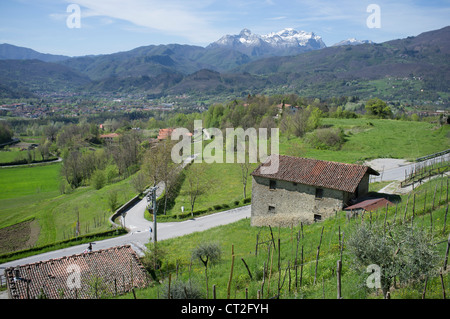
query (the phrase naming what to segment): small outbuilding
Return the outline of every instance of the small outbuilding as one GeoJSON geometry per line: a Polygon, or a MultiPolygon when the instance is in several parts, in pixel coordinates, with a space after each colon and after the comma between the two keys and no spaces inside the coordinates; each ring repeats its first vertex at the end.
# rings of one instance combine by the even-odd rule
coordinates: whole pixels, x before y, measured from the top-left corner
{"type": "Polygon", "coordinates": [[[368,192],[369,184],[369,175],[379,175],[379,173],[368,166],[342,163],[290,156],[275,155],[268,156],[268,159],[252,172],[252,191],[251,222],[252,226],[289,226],[298,224],[299,222],[310,223],[330,217],[350,204],[352,200],[365,196],[368,192]],[[264,174],[261,168],[265,166],[270,167],[274,156],[278,156],[278,170],[269,174],[264,174]]]}
{"type": "Polygon", "coordinates": [[[394,205],[393,203],[388,200],[384,198],[366,198],[352,205],[345,208],[345,211],[347,211],[349,216],[351,217],[365,211],[366,212],[373,212],[378,210],[379,209],[386,208],[386,206],[390,206],[394,205]]]}

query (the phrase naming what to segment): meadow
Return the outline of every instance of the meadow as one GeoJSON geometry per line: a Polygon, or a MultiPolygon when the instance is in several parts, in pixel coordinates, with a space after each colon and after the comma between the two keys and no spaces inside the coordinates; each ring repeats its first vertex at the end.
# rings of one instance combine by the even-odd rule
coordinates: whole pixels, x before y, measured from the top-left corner
{"type": "MultiPolygon", "coordinates": [[[[108,219],[112,213],[108,204],[108,197],[111,192],[116,192],[118,205],[125,203],[136,194],[130,182],[130,178],[120,181],[97,190],[90,186],[82,187],[61,195],[61,186],[64,182],[60,173],[61,163],[52,164],[29,167],[0,168],[0,210],[0,230],[6,230],[10,226],[34,219],[33,227],[37,228],[38,235],[33,245],[39,246],[46,245],[74,237],[77,221],[80,221],[80,235],[95,233],[111,229],[108,219]]],[[[30,236],[26,233],[14,234],[18,236],[30,236]]],[[[7,252],[5,247],[1,252],[7,252]]],[[[21,247],[22,250],[30,247],[21,247]]]]}
{"type": "MultiPolygon", "coordinates": [[[[221,226],[205,231],[159,242],[158,249],[161,268],[153,272],[154,277],[149,288],[136,291],[136,299],[166,299],[169,292],[169,285],[173,290],[178,285],[183,285],[189,289],[199,289],[202,298],[206,298],[205,269],[202,263],[192,258],[192,251],[201,243],[217,243],[221,250],[221,259],[219,263],[208,268],[209,299],[214,288],[218,299],[225,299],[230,292],[230,298],[270,298],[276,296],[283,299],[297,298],[302,299],[337,299],[337,261],[342,259],[341,296],[345,299],[383,298],[381,291],[366,286],[367,273],[365,269],[360,271],[352,267],[352,259],[345,242],[357,226],[363,223],[385,225],[388,230],[393,230],[399,225],[410,224],[426,232],[430,241],[435,244],[438,267],[442,267],[444,260],[450,223],[448,212],[448,178],[444,177],[431,180],[415,189],[408,201],[408,195],[400,196],[396,206],[348,219],[345,212],[339,212],[333,217],[321,222],[308,225],[295,225],[285,228],[251,227],[249,218],[229,225],[221,226]],[[412,198],[415,193],[415,206],[412,205],[412,198]]],[[[391,292],[391,299],[421,299],[424,291],[424,283],[423,279],[408,283],[397,281],[391,292]]],[[[437,274],[428,279],[425,291],[427,299],[441,299],[443,294],[440,278],[437,274]]],[[[444,287],[449,287],[450,277],[447,271],[443,277],[444,287]]],[[[130,293],[119,298],[135,298],[130,293]]],[[[149,250],[154,251],[153,244],[148,244],[149,250]]]]}
{"type": "MultiPolygon", "coordinates": [[[[366,161],[378,158],[389,158],[406,159],[412,161],[419,157],[450,148],[450,129],[447,125],[437,129],[434,124],[421,122],[369,119],[337,119],[325,118],[321,120],[323,126],[343,128],[346,140],[341,149],[337,150],[321,150],[310,147],[304,139],[295,137],[280,136],[280,155],[298,156],[338,162],[362,164],[366,161]]],[[[194,210],[204,210],[217,205],[229,204],[243,199],[243,189],[242,176],[240,164],[236,163],[210,164],[202,163],[202,169],[208,182],[208,191],[198,197],[194,210]]],[[[180,191],[173,204],[167,212],[168,215],[180,213],[183,205],[186,211],[190,211],[190,199],[188,193],[188,184],[186,180],[182,184],[180,191]]],[[[251,197],[251,177],[249,177],[246,190],[246,197],[251,197]]],[[[251,166],[250,172],[257,167],[258,163],[251,166]]]]}
{"type": "MultiPolygon", "coordinates": [[[[92,186],[85,186],[69,192],[62,194],[60,189],[65,182],[60,174],[61,163],[29,167],[26,166],[0,169],[0,230],[5,230],[9,227],[23,222],[33,220],[32,226],[38,234],[33,245],[44,245],[73,237],[79,219],[81,234],[100,232],[111,229],[108,219],[112,213],[108,205],[108,197],[111,192],[117,192],[119,204],[125,203],[136,194],[130,182],[132,177],[106,186],[97,191],[92,186]]],[[[321,125],[342,127],[346,135],[346,141],[340,150],[318,150],[310,147],[303,139],[280,136],[280,153],[283,154],[352,163],[360,163],[372,158],[389,157],[411,159],[450,148],[449,127],[445,126],[438,128],[432,124],[420,122],[366,119],[334,119],[324,118],[321,125]]],[[[204,175],[208,182],[207,191],[198,198],[194,210],[204,210],[219,205],[231,205],[237,201],[242,201],[244,197],[240,165],[236,163],[224,164],[204,164],[204,175]]],[[[186,181],[184,181],[178,194],[167,213],[169,216],[181,212],[181,206],[185,206],[185,212],[190,211],[190,207],[186,181]]],[[[251,178],[248,178],[246,197],[251,197],[251,178]]],[[[249,171],[259,165],[255,163],[249,171]]]]}
{"type": "Polygon", "coordinates": [[[298,138],[287,139],[286,137],[280,137],[280,153],[284,154],[297,151],[300,156],[333,161],[349,163],[362,163],[367,160],[379,158],[390,158],[405,159],[413,162],[416,158],[450,148],[450,128],[447,126],[438,127],[434,124],[423,122],[371,119],[366,118],[350,119],[339,119],[325,118],[321,120],[323,126],[343,128],[345,136],[345,142],[340,150],[320,150],[309,147],[302,139],[298,138]],[[292,147],[298,143],[300,147],[294,148],[292,147]]]}

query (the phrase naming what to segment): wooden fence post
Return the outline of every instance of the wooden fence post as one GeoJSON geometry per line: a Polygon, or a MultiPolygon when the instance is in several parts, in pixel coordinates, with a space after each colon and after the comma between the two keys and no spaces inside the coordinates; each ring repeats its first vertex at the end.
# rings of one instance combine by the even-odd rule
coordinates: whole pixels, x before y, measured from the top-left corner
{"type": "Polygon", "coordinates": [[[422,299],[425,299],[426,291],[427,286],[428,276],[426,276],[425,279],[424,287],[422,295],[422,299]]]}
{"type": "Polygon", "coordinates": [[[444,286],[443,273],[442,275],[443,270],[441,269],[440,273],[439,273],[441,284],[443,296],[443,299],[446,299],[445,284],[444,286]]]}
{"type": "Polygon", "coordinates": [[[324,229],[324,227],[323,225],[321,232],[321,234],[319,244],[317,250],[316,259],[315,272],[314,281],[314,285],[316,284],[317,274],[318,264],[320,249],[321,244],[322,240],[323,233],[324,229]]]}
{"type": "MultiPolygon", "coordinates": [[[[169,273],[168,284],[168,294],[167,298],[170,299],[171,299],[170,291],[171,285],[171,273],[169,273]]],[[[134,287],[133,289],[133,294],[134,292],[134,287]]]]}
{"type": "Polygon", "coordinates": [[[241,258],[241,259],[243,262],[248,272],[249,276],[251,280],[253,279],[252,276],[251,272],[247,264],[244,259],[245,258],[241,258]]]}
{"type": "Polygon", "coordinates": [[[448,258],[450,247],[450,233],[449,235],[447,245],[445,257],[444,261],[443,270],[445,271],[447,268],[447,264],[448,258]]]}
{"type": "Polygon", "coordinates": [[[304,247],[302,243],[301,257],[300,275],[299,286],[300,288],[302,285],[303,271],[304,255],[304,247]]]}
{"type": "Polygon", "coordinates": [[[230,299],[231,285],[232,278],[234,265],[234,261],[235,257],[234,252],[234,245],[232,245],[232,260],[230,274],[228,283],[227,292],[227,299],[230,299]]]}
{"type": "Polygon", "coordinates": [[[413,205],[412,214],[411,223],[411,227],[413,226],[413,222],[415,215],[415,200],[416,194],[414,194],[413,197],[413,205]]]}
{"type": "Polygon", "coordinates": [[[339,260],[337,262],[337,299],[342,299],[341,290],[341,276],[342,262],[343,261],[339,260]]]}
{"type": "Polygon", "coordinates": [[[444,219],[443,234],[445,234],[446,225],[448,210],[448,203],[447,203],[445,216],[444,219]]]}
{"type": "Polygon", "coordinates": [[[408,206],[409,200],[411,194],[410,192],[407,198],[407,202],[406,202],[404,214],[403,221],[404,223],[406,220],[406,218],[408,206]]]}
{"type": "Polygon", "coordinates": [[[438,183],[436,183],[436,184],[433,197],[432,207],[432,211],[434,210],[435,204],[435,200],[436,194],[438,183]]]}

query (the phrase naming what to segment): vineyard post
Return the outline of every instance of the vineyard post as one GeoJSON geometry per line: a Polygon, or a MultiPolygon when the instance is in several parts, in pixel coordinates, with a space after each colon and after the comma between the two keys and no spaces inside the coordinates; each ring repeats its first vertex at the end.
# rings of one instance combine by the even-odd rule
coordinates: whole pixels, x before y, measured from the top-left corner
{"type": "Polygon", "coordinates": [[[231,285],[232,278],[234,265],[234,261],[235,257],[234,252],[234,245],[232,245],[232,258],[230,274],[228,283],[227,292],[227,299],[230,299],[231,285]]]}
{"type": "Polygon", "coordinates": [[[450,247],[450,235],[449,233],[448,242],[447,240],[447,245],[445,257],[444,261],[443,270],[446,271],[447,267],[448,258],[450,247]]]}
{"type": "Polygon", "coordinates": [[[337,299],[342,299],[341,290],[341,276],[342,262],[343,261],[339,260],[337,262],[337,299]]]}
{"type": "Polygon", "coordinates": [[[316,284],[317,274],[318,264],[320,249],[321,244],[322,240],[323,233],[324,229],[324,227],[323,225],[321,232],[321,234],[319,244],[317,250],[316,260],[315,271],[314,281],[314,285],[316,284]]]}

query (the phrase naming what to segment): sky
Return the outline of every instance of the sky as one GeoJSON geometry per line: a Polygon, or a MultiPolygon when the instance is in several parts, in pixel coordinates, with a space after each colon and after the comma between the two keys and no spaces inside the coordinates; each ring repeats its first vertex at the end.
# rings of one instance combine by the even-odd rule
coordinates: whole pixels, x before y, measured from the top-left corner
{"type": "Polygon", "coordinates": [[[353,38],[361,40],[371,40],[377,43],[410,36],[415,36],[423,32],[434,30],[450,25],[450,0],[275,0],[95,0],[0,0],[0,43],[7,43],[33,49],[39,52],[72,56],[107,54],[129,50],[142,46],[174,43],[205,46],[228,34],[238,34],[242,29],[246,28],[257,34],[266,34],[288,28],[312,32],[320,36],[326,45],[330,46],[344,39],[353,38]]]}

